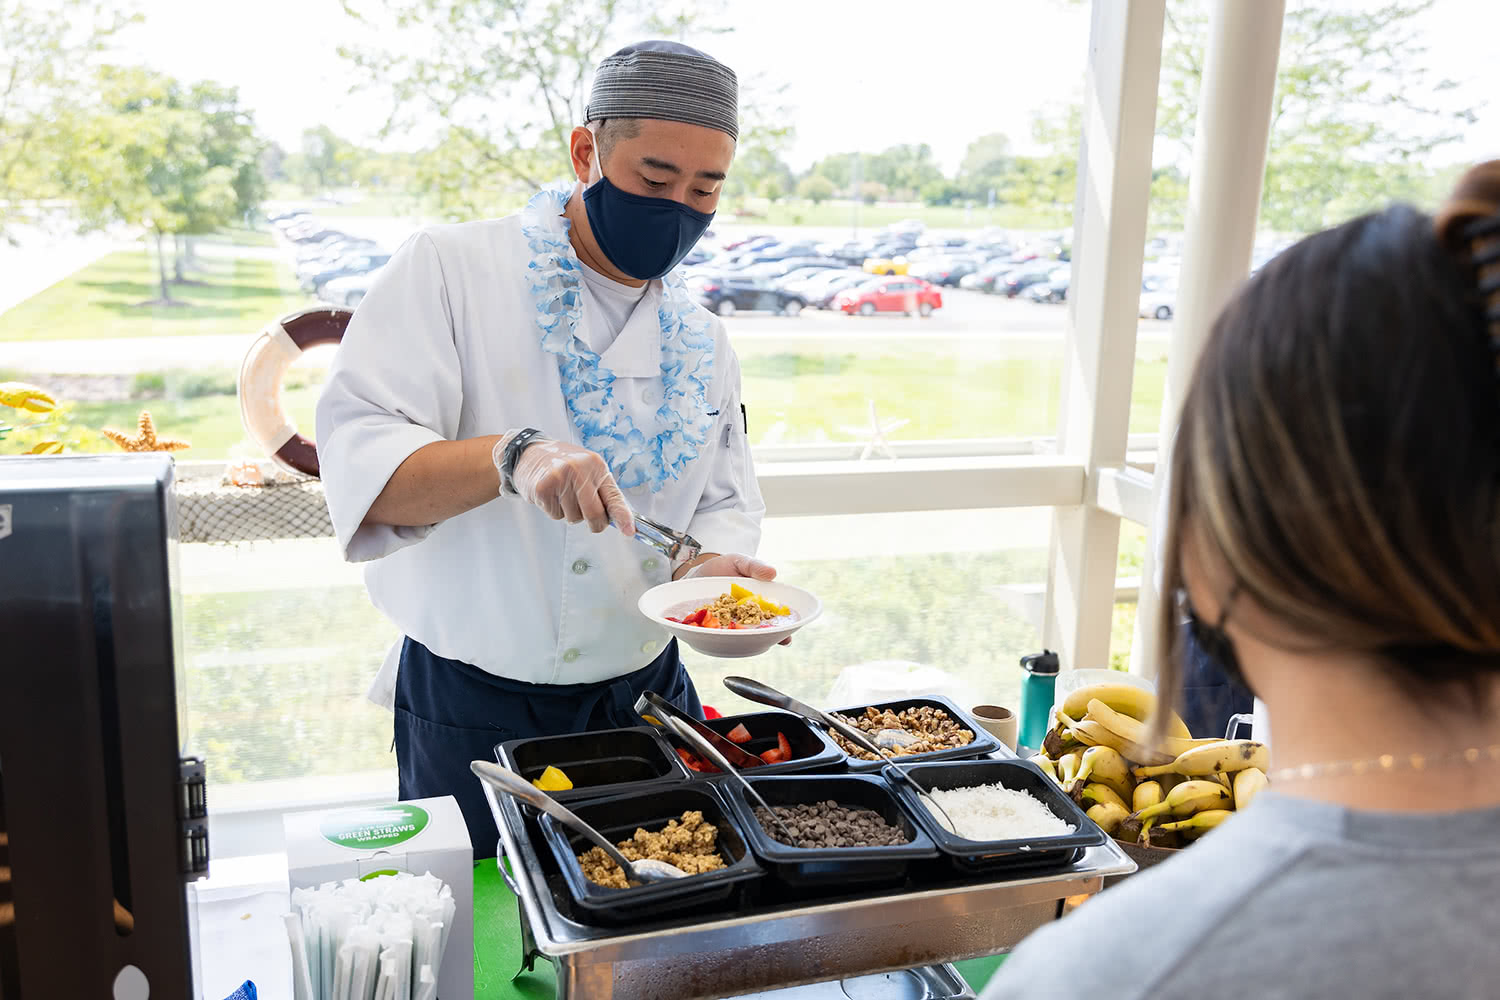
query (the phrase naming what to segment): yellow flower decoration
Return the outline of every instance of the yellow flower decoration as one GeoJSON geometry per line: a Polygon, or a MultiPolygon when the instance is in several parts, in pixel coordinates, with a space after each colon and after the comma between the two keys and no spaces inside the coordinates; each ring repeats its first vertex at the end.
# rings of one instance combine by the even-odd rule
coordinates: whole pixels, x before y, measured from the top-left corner
{"type": "Polygon", "coordinates": [[[36,386],[19,382],[0,382],[0,404],[14,408],[39,413],[51,412],[56,407],[56,401],[50,394],[36,386]]]}
{"type": "Polygon", "coordinates": [[[64,449],[63,443],[54,440],[42,441],[24,453],[30,455],[46,455],[61,454],[64,449]]]}

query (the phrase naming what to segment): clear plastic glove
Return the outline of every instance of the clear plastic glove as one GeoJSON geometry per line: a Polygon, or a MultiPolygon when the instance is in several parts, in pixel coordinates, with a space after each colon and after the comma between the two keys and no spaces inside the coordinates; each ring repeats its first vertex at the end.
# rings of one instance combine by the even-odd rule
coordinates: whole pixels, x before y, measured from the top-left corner
{"type": "Polygon", "coordinates": [[[775,579],[777,573],[776,569],[768,564],[742,554],[724,554],[712,556],[696,564],[683,573],[681,578],[700,577],[735,577],[769,581],[775,579]]]}
{"type": "MultiPolygon", "coordinates": [[[[594,533],[602,532],[613,523],[627,536],[635,534],[633,512],[605,463],[598,454],[571,443],[537,438],[522,452],[509,484],[521,498],[539,508],[554,520],[564,520],[572,524],[586,522],[594,533]]],[[[498,470],[503,460],[504,448],[512,435],[506,434],[494,448],[493,457],[498,470]]]]}

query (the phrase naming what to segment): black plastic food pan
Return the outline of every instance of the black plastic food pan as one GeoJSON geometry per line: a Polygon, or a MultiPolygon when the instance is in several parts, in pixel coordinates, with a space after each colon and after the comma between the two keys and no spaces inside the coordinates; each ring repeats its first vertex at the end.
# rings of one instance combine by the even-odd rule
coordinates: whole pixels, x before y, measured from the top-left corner
{"type": "MultiPolygon", "coordinates": [[[[947,698],[937,695],[930,695],[838,710],[837,714],[854,720],[864,716],[867,708],[872,707],[879,711],[887,710],[898,713],[909,708],[929,707],[942,710],[962,728],[973,732],[973,741],[958,747],[915,754],[896,754],[894,759],[907,763],[976,758],[986,756],[998,749],[1001,745],[970,716],[947,698]]],[[[855,773],[876,773],[886,766],[887,761],[867,761],[846,752],[847,767],[855,773]]]]}
{"type": "Polygon", "coordinates": [[[748,837],[753,851],[780,881],[792,886],[817,886],[901,882],[913,861],[939,857],[934,843],[889,791],[881,778],[869,775],[791,775],[748,778],[751,785],[772,807],[833,801],[842,806],[871,809],[907,835],[908,844],[864,847],[793,847],[776,839],[755,819],[753,805],[742,786],[731,780],[720,783],[748,837]]]}
{"type": "Polygon", "coordinates": [[[671,749],[651,726],[593,731],[559,736],[513,740],[501,744],[495,749],[499,762],[529,781],[537,780],[548,765],[560,768],[574,784],[573,789],[548,793],[557,801],[568,802],[681,783],[687,781],[688,773],[671,749]]]}
{"type": "Polygon", "coordinates": [[[1074,862],[1086,848],[1102,845],[1108,837],[1043,771],[1028,762],[1003,760],[939,762],[902,768],[924,790],[948,790],[996,784],[1029,793],[1039,799],[1053,814],[1074,828],[1071,834],[997,840],[972,840],[952,834],[914,791],[894,777],[887,775],[886,780],[896,795],[955,868],[968,874],[1010,867],[1060,866],[1074,862]]]}
{"type": "Polygon", "coordinates": [[[574,803],[569,808],[615,844],[632,838],[638,828],[656,833],[688,811],[700,811],[717,829],[716,846],[726,862],[725,868],[680,879],[622,889],[602,887],[587,879],[576,857],[594,846],[586,838],[545,814],[538,816],[543,839],[557,861],[566,888],[584,922],[619,924],[655,918],[698,907],[732,910],[740,886],[765,874],[749,847],[744,831],[712,784],[685,784],[574,803]]]}
{"type": "MultiPolygon", "coordinates": [[[[704,724],[721,735],[726,735],[742,723],[751,735],[751,741],[740,746],[748,752],[757,755],[778,746],[777,732],[785,734],[793,752],[793,760],[781,763],[766,764],[741,772],[746,774],[765,775],[802,772],[842,766],[846,756],[822,731],[812,726],[799,716],[779,711],[767,711],[709,720],[704,724]]],[[[692,750],[674,736],[661,733],[673,749],[692,750]]],[[[713,778],[714,772],[697,772],[687,769],[691,778],[713,778]]]]}

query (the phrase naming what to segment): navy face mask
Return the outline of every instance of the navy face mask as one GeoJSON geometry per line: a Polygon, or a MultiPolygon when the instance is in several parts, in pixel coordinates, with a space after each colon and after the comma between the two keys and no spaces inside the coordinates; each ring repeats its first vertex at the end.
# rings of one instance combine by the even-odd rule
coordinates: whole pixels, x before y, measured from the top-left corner
{"type": "Polygon", "coordinates": [[[659,279],[670,272],[694,246],[713,219],[713,213],[702,213],[672,199],[646,197],[622,191],[601,175],[601,180],[584,190],[583,198],[589,223],[596,241],[611,263],[623,273],[638,280],[659,279]]]}
{"type": "Polygon", "coordinates": [[[1238,592],[1237,583],[1226,598],[1217,624],[1210,624],[1202,620],[1193,608],[1185,590],[1178,597],[1180,611],[1185,618],[1192,638],[1202,652],[1223,671],[1232,686],[1244,694],[1256,696],[1240,664],[1233,642],[1224,627],[1228,617],[1230,604],[1238,592]]]}

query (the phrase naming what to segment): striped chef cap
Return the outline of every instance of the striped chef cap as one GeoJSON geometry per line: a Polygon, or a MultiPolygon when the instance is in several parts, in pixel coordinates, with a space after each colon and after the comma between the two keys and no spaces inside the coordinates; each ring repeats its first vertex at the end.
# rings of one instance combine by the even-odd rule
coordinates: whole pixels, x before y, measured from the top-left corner
{"type": "Polygon", "coordinates": [[[738,140],[738,96],[737,77],[731,69],[699,50],[676,42],[657,40],[631,44],[606,57],[599,66],[585,112],[584,123],[613,118],[642,118],[681,122],[720,130],[738,140]]]}

